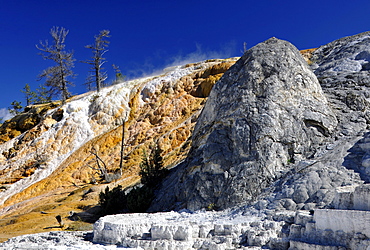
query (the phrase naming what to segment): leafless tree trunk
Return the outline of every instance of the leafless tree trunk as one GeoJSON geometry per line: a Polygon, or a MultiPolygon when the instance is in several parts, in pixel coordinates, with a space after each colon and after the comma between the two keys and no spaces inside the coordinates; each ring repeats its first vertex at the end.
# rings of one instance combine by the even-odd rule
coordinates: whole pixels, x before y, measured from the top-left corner
{"type": "Polygon", "coordinates": [[[100,171],[100,175],[104,177],[105,181],[107,179],[107,175],[108,175],[107,171],[107,167],[104,161],[99,157],[95,148],[92,148],[90,152],[92,154],[95,156],[95,160],[98,167],[98,169],[94,168],[92,169],[100,171]],[[100,161],[103,165],[103,166],[100,165],[100,161]]]}
{"type": "Polygon", "coordinates": [[[124,154],[125,140],[125,120],[122,125],[122,137],[121,144],[120,161],[120,174],[122,177],[123,165],[124,154]]]}

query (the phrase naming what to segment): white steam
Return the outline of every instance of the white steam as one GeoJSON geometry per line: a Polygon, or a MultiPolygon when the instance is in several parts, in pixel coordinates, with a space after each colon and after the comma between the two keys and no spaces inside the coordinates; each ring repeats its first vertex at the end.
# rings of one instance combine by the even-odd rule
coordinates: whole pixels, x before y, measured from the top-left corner
{"type": "Polygon", "coordinates": [[[141,65],[137,65],[136,69],[127,70],[127,74],[130,76],[129,79],[134,79],[159,75],[164,74],[163,69],[170,68],[176,66],[199,62],[210,59],[224,59],[228,58],[233,57],[238,54],[237,47],[235,42],[232,41],[222,46],[219,50],[211,50],[207,48],[203,48],[202,44],[195,44],[195,51],[184,55],[179,51],[177,55],[169,55],[165,53],[163,54],[159,53],[155,56],[155,62],[163,58],[168,58],[163,62],[163,66],[154,65],[153,61],[154,59],[149,57],[141,65]]]}
{"type": "Polygon", "coordinates": [[[230,42],[229,44],[225,46],[221,49],[217,51],[212,51],[205,49],[203,49],[201,44],[196,43],[196,50],[184,56],[180,55],[177,56],[170,59],[170,63],[167,67],[182,65],[203,61],[209,59],[223,59],[231,57],[235,51],[236,46],[234,42],[230,42]]]}

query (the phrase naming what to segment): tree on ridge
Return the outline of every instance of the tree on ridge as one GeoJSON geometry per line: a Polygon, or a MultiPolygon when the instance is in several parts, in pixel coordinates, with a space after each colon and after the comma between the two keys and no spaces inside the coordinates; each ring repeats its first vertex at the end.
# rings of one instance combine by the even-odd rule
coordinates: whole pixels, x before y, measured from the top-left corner
{"type": "Polygon", "coordinates": [[[53,41],[50,46],[47,40],[44,43],[40,41],[40,45],[35,46],[42,52],[40,53],[45,60],[50,60],[54,61],[56,65],[46,69],[39,75],[39,79],[46,78],[45,86],[49,87],[49,92],[52,96],[61,94],[63,103],[65,103],[66,99],[70,97],[70,94],[68,90],[68,86],[72,86],[72,82],[67,79],[75,76],[72,70],[74,66],[73,51],[69,52],[65,51],[65,40],[67,35],[69,31],[62,27],[53,27],[50,31],[53,41]]]}
{"type": "Polygon", "coordinates": [[[19,102],[15,100],[11,103],[11,107],[8,108],[9,112],[13,115],[17,115],[21,113],[23,108],[23,105],[22,107],[21,102],[19,102]]]}
{"type": "Polygon", "coordinates": [[[107,78],[107,72],[103,71],[103,64],[106,62],[103,56],[108,50],[108,46],[109,42],[104,38],[109,38],[110,30],[102,30],[99,34],[95,36],[94,44],[90,45],[86,45],[85,48],[91,49],[93,55],[92,55],[91,59],[83,62],[91,65],[90,72],[91,74],[89,75],[85,83],[90,91],[92,88],[92,84],[95,83],[96,88],[99,93],[101,88],[104,84],[104,82],[107,78]]]}
{"type": "Polygon", "coordinates": [[[20,91],[25,94],[26,103],[26,107],[27,106],[31,104],[34,103],[37,97],[37,94],[33,91],[31,89],[29,84],[27,83],[23,89],[20,91]]]}
{"type": "Polygon", "coordinates": [[[127,76],[124,76],[119,68],[120,67],[114,64],[112,66],[115,72],[115,79],[113,83],[114,84],[121,83],[119,82],[124,82],[126,77],[127,76]]]}

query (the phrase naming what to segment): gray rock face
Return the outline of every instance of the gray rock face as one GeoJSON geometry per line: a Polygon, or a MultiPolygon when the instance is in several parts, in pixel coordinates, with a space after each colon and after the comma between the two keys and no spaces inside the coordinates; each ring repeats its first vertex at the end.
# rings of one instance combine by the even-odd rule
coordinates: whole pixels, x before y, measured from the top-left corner
{"type": "MultiPolygon", "coordinates": [[[[212,204],[221,209],[254,200],[261,191],[288,170],[296,162],[314,155],[318,146],[326,141],[337,126],[337,120],[328,103],[315,76],[296,48],[292,44],[275,38],[271,38],[247,51],[239,61],[227,71],[214,87],[194,129],[192,149],[187,159],[163,185],[171,193],[161,190],[153,203],[152,210],[161,210],[171,205],[175,208],[185,207],[191,209],[199,209],[212,204]]],[[[296,197],[303,195],[296,193],[296,197]]]]}
{"type": "Polygon", "coordinates": [[[332,136],[332,143],[318,149],[313,159],[300,161],[291,171],[273,185],[273,195],[269,189],[268,198],[264,201],[270,208],[291,209],[334,208],[336,188],[362,184],[370,181],[369,160],[369,135],[368,131],[369,115],[369,72],[366,66],[370,59],[366,56],[370,50],[370,31],[353,36],[340,39],[323,46],[316,50],[311,60],[315,63],[311,66],[317,76],[321,86],[338,121],[338,125],[332,136]],[[291,202],[287,207],[286,200],[293,199],[295,206],[291,202]]]}
{"type": "Polygon", "coordinates": [[[350,73],[370,70],[370,50],[369,46],[370,40],[370,32],[365,32],[354,36],[346,37],[334,41],[321,47],[317,50],[314,53],[312,60],[315,63],[312,65],[315,70],[315,74],[320,76],[323,74],[325,75],[329,73],[338,72],[345,72],[350,73]]]}
{"type": "MultiPolygon", "coordinates": [[[[300,161],[286,176],[273,184],[273,188],[266,192],[267,198],[255,205],[264,203],[271,208],[292,209],[331,208],[339,201],[335,200],[336,188],[362,184],[370,182],[369,160],[370,138],[368,131],[369,117],[369,100],[370,72],[366,65],[370,62],[367,55],[370,50],[370,31],[350,37],[343,38],[323,46],[316,50],[311,60],[315,62],[312,66],[333,111],[338,121],[337,127],[332,136],[332,143],[318,149],[313,159],[300,161]],[[294,203],[290,202],[288,207],[286,200],[292,199],[294,203]]],[[[344,207],[350,201],[342,200],[344,207]]]]}
{"type": "Polygon", "coordinates": [[[353,36],[339,39],[321,47],[314,52],[312,59],[313,63],[312,68],[317,76],[320,83],[338,119],[339,123],[336,133],[338,137],[347,136],[354,136],[365,129],[370,120],[369,103],[370,92],[368,88],[370,84],[370,31],[353,36]]]}

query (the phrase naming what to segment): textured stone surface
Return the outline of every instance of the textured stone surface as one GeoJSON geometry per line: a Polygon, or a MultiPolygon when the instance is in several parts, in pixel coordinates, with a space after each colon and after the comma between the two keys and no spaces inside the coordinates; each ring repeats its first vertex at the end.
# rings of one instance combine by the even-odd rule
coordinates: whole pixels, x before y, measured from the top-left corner
{"type": "Polygon", "coordinates": [[[279,249],[286,249],[288,245],[286,240],[282,240],[288,236],[282,232],[282,228],[287,224],[281,218],[285,217],[292,217],[292,213],[281,214],[280,219],[273,219],[265,214],[254,214],[249,211],[241,211],[211,212],[205,212],[205,211],[193,213],[183,212],[173,212],[149,214],[128,214],[105,216],[95,223],[94,228],[94,242],[105,243],[119,245],[125,247],[141,247],[147,249],[237,249],[250,246],[279,249]]]}
{"type": "Polygon", "coordinates": [[[370,238],[370,228],[368,224],[370,220],[370,211],[341,210],[329,209],[323,209],[321,210],[316,210],[314,216],[314,220],[316,224],[316,229],[321,230],[330,229],[334,231],[338,231],[340,230],[346,233],[353,233],[360,232],[370,238]]]}
{"type": "Polygon", "coordinates": [[[49,233],[44,233],[28,235],[21,236],[13,238],[8,241],[4,243],[0,243],[0,249],[8,250],[12,249],[37,250],[61,250],[65,249],[72,250],[100,250],[117,249],[121,248],[114,246],[105,246],[98,244],[94,244],[91,242],[92,232],[47,232],[49,233]]]}
{"type": "Polygon", "coordinates": [[[369,121],[369,101],[370,93],[368,88],[370,85],[370,75],[368,66],[370,62],[370,32],[366,32],[354,36],[342,38],[325,45],[314,51],[311,59],[314,63],[311,66],[317,76],[324,91],[339,121],[339,125],[336,131],[337,135],[342,136],[352,136],[357,134],[366,128],[369,121]]]}
{"type": "Polygon", "coordinates": [[[313,214],[303,211],[298,211],[295,217],[295,222],[290,227],[289,239],[290,245],[289,249],[293,250],[304,249],[316,249],[320,250],[341,249],[368,249],[370,245],[369,234],[370,227],[368,225],[370,213],[369,211],[346,210],[326,209],[317,209],[313,214]]]}
{"type": "MultiPolygon", "coordinates": [[[[221,209],[255,199],[259,193],[283,172],[290,168],[290,164],[311,156],[315,154],[316,147],[325,140],[334,130],[337,124],[337,120],[331,110],[316,78],[296,48],[289,43],[275,38],[271,38],[247,51],[239,61],[227,71],[213,89],[198,120],[192,136],[193,140],[192,148],[186,162],[180,166],[178,172],[173,175],[172,179],[164,184],[166,190],[171,185],[170,191],[174,190],[173,194],[163,194],[154,202],[153,209],[165,209],[170,204],[180,207],[186,207],[192,209],[198,209],[213,203],[221,209]],[[177,200],[182,204],[174,204],[177,200]]],[[[299,199],[305,199],[305,191],[294,195],[299,199]]]]}
{"type": "MultiPolygon", "coordinates": [[[[24,132],[31,129],[37,125],[42,120],[44,116],[47,111],[56,107],[61,104],[58,102],[53,102],[51,103],[41,104],[35,105],[31,105],[25,108],[24,112],[16,116],[11,119],[4,122],[0,127],[0,144],[10,140],[10,139],[14,138],[24,132]]],[[[53,120],[59,120],[62,118],[54,116],[55,117],[49,117],[53,120]]],[[[33,136],[34,139],[37,136],[33,136]]]]}
{"type": "Polygon", "coordinates": [[[325,45],[314,51],[313,56],[311,59],[315,65],[313,65],[316,74],[326,74],[332,72],[352,72],[369,71],[368,65],[370,61],[369,45],[370,41],[370,32],[365,32],[357,35],[342,38],[325,45]]]}

